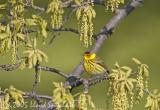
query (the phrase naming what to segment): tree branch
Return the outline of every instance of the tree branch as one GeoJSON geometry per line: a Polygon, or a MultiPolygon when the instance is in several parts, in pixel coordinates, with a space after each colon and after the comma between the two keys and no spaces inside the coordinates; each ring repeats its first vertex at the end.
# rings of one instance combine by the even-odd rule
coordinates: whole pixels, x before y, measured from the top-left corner
{"type": "MultiPolygon", "coordinates": [[[[92,0],[90,1],[81,2],[83,3],[80,5],[81,6],[88,4],[91,4],[92,3],[100,5],[104,5],[104,0],[92,0]]],[[[63,6],[65,8],[73,8],[78,7],[80,6],[75,4],[74,4],[71,2],[66,2],[68,3],[64,3],[63,6]]]]}
{"type": "Polygon", "coordinates": [[[100,82],[102,82],[104,80],[108,80],[109,78],[107,74],[105,73],[98,75],[94,77],[92,77],[88,79],[89,83],[89,86],[93,86],[100,82]]]}
{"type": "MultiPolygon", "coordinates": [[[[97,37],[97,40],[91,50],[89,50],[90,52],[97,53],[100,49],[104,42],[113,32],[113,31],[122,20],[128,16],[126,15],[128,15],[136,8],[142,5],[143,1],[144,0],[137,0],[130,2],[123,8],[125,9],[120,9],[116,10],[116,13],[115,14],[111,19],[101,30],[97,37]]],[[[80,79],[81,73],[82,75],[84,71],[82,61],[73,71],[70,75],[66,81],[64,85],[66,86],[71,85],[73,90],[74,87],[76,87],[82,84],[85,84],[83,81],[84,80],[80,80],[81,78],[80,79]]],[[[108,75],[107,77],[106,74],[102,74],[103,77],[97,78],[97,76],[94,77],[90,79],[88,79],[88,84],[91,86],[96,84],[97,83],[102,81],[103,80],[108,79],[108,75]],[[106,76],[103,76],[104,75],[106,76]]],[[[85,85],[84,85],[84,87],[88,87],[85,85]]]]}
{"type": "Polygon", "coordinates": [[[14,64],[10,64],[0,65],[0,70],[3,71],[12,71],[18,69],[21,63],[21,60],[19,60],[18,63],[14,64]]]}
{"type": "MultiPolygon", "coordinates": [[[[97,40],[95,44],[92,48],[92,49],[88,51],[92,52],[97,53],[100,49],[104,42],[109,36],[110,35],[111,35],[113,31],[122,20],[128,16],[126,15],[128,15],[136,8],[142,5],[143,1],[144,0],[135,0],[133,1],[128,3],[124,9],[118,9],[115,14],[109,22],[102,28],[100,33],[97,37],[97,40]]],[[[83,72],[83,70],[84,72],[83,67],[81,62],[73,71],[71,76],[73,76],[80,77],[80,76],[83,72]]]]}
{"type": "MultiPolygon", "coordinates": [[[[80,6],[75,4],[71,1],[73,0],[70,0],[63,3],[63,5],[64,8],[73,8],[78,7],[80,6]]],[[[30,4],[25,4],[25,7],[33,8],[34,9],[42,12],[46,11],[46,8],[41,7],[36,5],[30,4]]],[[[104,5],[104,0],[94,0],[90,1],[84,2],[80,5],[84,5],[92,3],[99,5],[104,5]]]]}
{"type": "MultiPolygon", "coordinates": [[[[52,31],[59,32],[64,32],[62,31],[67,32],[72,32],[76,34],[79,34],[79,31],[73,28],[61,28],[57,29],[46,29],[47,31],[52,32],[52,31]]],[[[38,32],[38,30],[36,29],[30,29],[26,31],[27,33],[38,32]]]]}
{"type": "Polygon", "coordinates": [[[34,68],[35,68],[35,76],[33,85],[32,89],[32,93],[33,97],[36,101],[39,106],[41,103],[41,99],[37,96],[36,91],[38,85],[40,81],[38,80],[40,80],[40,76],[38,66],[39,66],[39,62],[37,60],[37,62],[34,68]]]}
{"type": "MultiPolygon", "coordinates": [[[[43,66],[38,66],[38,70],[46,71],[56,73],[61,76],[65,78],[69,78],[68,77],[67,73],[62,72],[62,71],[51,67],[43,66]]],[[[20,60],[15,64],[10,64],[0,65],[0,70],[3,71],[13,71],[17,69],[18,69],[21,64],[21,60],[20,60]]],[[[36,75],[36,77],[37,77],[37,76],[36,75]]]]}
{"type": "Polygon", "coordinates": [[[61,76],[65,78],[68,78],[68,75],[65,73],[57,69],[49,67],[43,66],[39,66],[38,69],[40,70],[47,71],[51,72],[56,73],[61,76]]]}
{"type": "Polygon", "coordinates": [[[25,92],[23,96],[25,97],[23,98],[31,98],[36,99],[36,97],[50,101],[51,99],[52,101],[52,97],[51,96],[43,95],[37,95],[35,98],[35,95],[31,92],[25,92]]]}
{"type": "Polygon", "coordinates": [[[36,95],[31,92],[32,93],[28,92],[25,92],[23,95],[24,98],[31,98],[37,101],[40,101],[40,98],[42,100],[46,100],[48,103],[45,102],[44,104],[39,103],[39,104],[35,106],[37,110],[53,110],[57,107],[56,106],[52,101],[52,97],[47,95],[37,95],[39,94],[36,95]]]}
{"type": "Polygon", "coordinates": [[[46,9],[42,7],[30,4],[25,4],[25,7],[30,8],[32,8],[39,11],[44,12],[46,9]]]}
{"type": "Polygon", "coordinates": [[[39,66],[39,62],[37,60],[37,62],[34,68],[35,68],[35,78],[32,90],[33,95],[34,94],[36,89],[39,82],[39,77],[40,79],[39,72],[39,68],[38,70],[39,66]]]}

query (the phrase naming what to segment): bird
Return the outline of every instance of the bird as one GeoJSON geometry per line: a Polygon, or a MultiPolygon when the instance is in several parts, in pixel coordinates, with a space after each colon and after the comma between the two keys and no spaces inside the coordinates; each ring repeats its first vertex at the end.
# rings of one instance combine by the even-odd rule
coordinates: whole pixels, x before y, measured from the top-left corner
{"type": "Polygon", "coordinates": [[[108,69],[107,68],[107,67],[100,58],[99,59],[95,53],[87,52],[85,52],[83,58],[83,67],[86,72],[93,75],[96,75],[104,73],[109,73],[108,69]]]}

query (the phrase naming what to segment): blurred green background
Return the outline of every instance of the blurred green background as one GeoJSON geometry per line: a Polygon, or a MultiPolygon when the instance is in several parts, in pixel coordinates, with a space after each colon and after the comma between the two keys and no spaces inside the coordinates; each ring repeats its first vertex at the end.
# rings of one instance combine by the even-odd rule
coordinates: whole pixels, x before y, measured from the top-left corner
{"type": "MultiPolygon", "coordinates": [[[[134,66],[131,60],[132,57],[135,57],[141,60],[142,62],[147,64],[150,68],[150,88],[151,90],[156,88],[160,90],[160,83],[159,85],[160,77],[160,72],[159,68],[160,62],[160,18],[160,0],[145,0],[144,5],[136,10],[124,20],[120,23],[116,29],[114,34],[107,40],[101,49],[98,54],[104,61],[108,66],[109,68],[113,68],[114,63],[117,61],[122,65],[134,66]]],[[[44,47],[40,46],[41,49],[46,52],[49,58],[49,62],[44,64],[50,67],[54,67],[63,71],[67,73],[71,73],[73,69],[77,66],[82,59],[82,55],[86,48],[84,48],[82,42],[80,42],[78,37],[76,34],[70,33],[62,32],[60,36],[56,37],[51,45],[47,45],[44,47]]],[[[34,74],[33,70],[24,69],[26,70],[19,70],[8,72],[0,71],[0,87],[7,88],[11,85],[13,85],[17,88],[24,91],[31,91],[34,80],[34,74]]],[[[58,75],[46,72],[41,72],[41,81],[38,87],[37,93],[41,94],[45,94],[52,95],[53,86],[52,81],[60,82],[65,80],[58,75]]],[[[97,110],[105,110],[106,92],[106,82],[101,82],[103,83],[98,84],[90,89],[90,93],[98,109],[97,110]]],[[[98,15],[94,21],[94,33],[97,33],[109,20],[113,14],[109,12],[105,13],[105,8],[102,6],[95,6],[96,11],[98,15]]],[[[77,27],[77,22],[74,15],[69,21],[66,25],[66,27],[77,27]]],[[[10,55],[5,56],[0,56],[0,64],[6,64],[10,62],[10,55]]],[[[135,105],[134,110],[144,110],[144,105],[145,99],[139,105],[135,105]]],[[[36,4],[42,6],[46,6],[48,0],[45,1],[41,0],[36,0],[36,4]]],[[[52,37],[51,33],[48,37],[48,41],[52,37]]],[[[73,92],[79,91],[77,88],[73,92]]]]}

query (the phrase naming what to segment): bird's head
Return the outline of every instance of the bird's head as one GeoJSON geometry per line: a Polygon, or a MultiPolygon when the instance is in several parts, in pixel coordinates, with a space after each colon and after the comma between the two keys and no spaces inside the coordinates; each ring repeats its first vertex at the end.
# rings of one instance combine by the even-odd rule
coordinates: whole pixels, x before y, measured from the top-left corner
{"type": "Polygon", "coordinates": [[[96,58],[96,54],[94,53],[89,52],[85,52],[84,55],[84,59],[87,60],[92,60],[96,58]]]}

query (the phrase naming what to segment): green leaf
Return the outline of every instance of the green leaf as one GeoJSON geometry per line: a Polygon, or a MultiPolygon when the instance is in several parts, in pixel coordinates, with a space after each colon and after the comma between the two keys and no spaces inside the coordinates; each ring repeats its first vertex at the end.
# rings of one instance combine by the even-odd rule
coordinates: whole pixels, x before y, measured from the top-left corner
{"type": "Polygon", "coordinates": [[[24,41],[24,40],[26,36],[26,35],[21,33],[17,33],[17,36],[19,40],[24,41]]]}
{"type": "Polygon", "coordinates": [[[32,51],[31,50],[27,50],[22,53],[24,54],[28,54],[32,51]]]}
{"type": "Polygon", "coordinates": [[[78,8],[76,12],[77,21],[78,20],[79,20],[81,16],[81,13],[82,9],[80,8],[78,8]]]}
{"type": "Polygon", "coordinates": [[[15,103],[17,106],[21,106],[19,105],[24,104],[23,94],[25,94],[23,92],[17,89],[12,86],[10,86],[8,90],[7,88],[5,91],[6,93],[5,100],[7,104],[11,98],[15,103]]]}
{"type": "Polygon", "coordinates": [[[34,54],[34,51],[33,50],[31,51],[30,52],[28,56],[29,60],[34,54]]]}
{"type": "Polygon", "coordinates": [[[153,103],[153,101],[149,96],[147,99],[147,103],[145,104],[145,108],[151,107],[153,103]]]}
{"type": "Polygon", "coordinates": [[[35,50],[37,46],[37,41],[36,36],[33,41],[33,46],[35,50]]]}
{"type": "Polygon", "coordinates": [[[0,9],[6,9],[6,4],[0,4],[0,9]]]}
{"type": "Polygon", "coordinates": [[[63,105],[63,107],[67,107],[67,110],[73,110],[74,106],[74,99],[71,93],[67,91],[69,90],[63,86],[63,83],[59,83],[53,82],[54,86],[56,87],[53,91],[53,99],[52,99],[54,103],[55,103],[58,108],[61,108],[63,105]]]}
{"type": "Polygon", "coordinates": [[[40,54],[37,53],[36,56],[37,54],[37,58],[39,62],[42,62],[42,58],[40,54]]]}
{"type": "Polygon", "coordinates": [[[6,33],[1,33],[0,36],[0,40],[2,40],[6,39],[9,35],[6,33]]]}
{"type": "Polygon", "coordinates": [[[46,62],[48,62],[48,58],[46,54],[38,49],[37,50],[37,51],[45,61],[46,62]]]}
{"type": "Polygon", "coordinates": [[[129,70],[129,71],[132,70],[131,68],[127,66],[123,66],[122,69],[129,70]]]}
{"type": "Polygon", "coordinates": [[[0,31],[5,31],[6,28],[7,27],[0,24],[0,31]]]}
{"type": "Polygon", "coordinates": [[[42,29],[41,32],[42,36],[45,38],[47,38],[47,33],[46,29],[42,29]]]}
{"type": "Polygon", "coordinates": [[[142,64],[138,59],[134,58],[131,59],[137,64],[140,65],[142,64]]]}
{"type": "Polygon", "coordinates": [[[34,53],[32,57],[34,67],[37,63],[37,55],[34,53]]]}
{"type": "Polygon", "coordinates": [[[35,23],[35,19],[25,19],[25,24],[28,26],[36,26],[38,24],[35,23]]]}
{"type": "Polygon", "coordinates": [[[118,63],[117,61],[114,65],[118,68],[120,68],[119,64],[118,63]]]}

